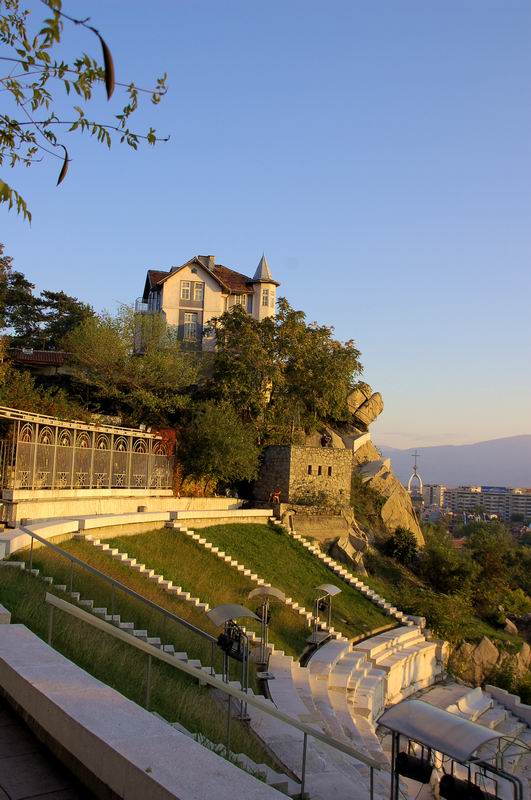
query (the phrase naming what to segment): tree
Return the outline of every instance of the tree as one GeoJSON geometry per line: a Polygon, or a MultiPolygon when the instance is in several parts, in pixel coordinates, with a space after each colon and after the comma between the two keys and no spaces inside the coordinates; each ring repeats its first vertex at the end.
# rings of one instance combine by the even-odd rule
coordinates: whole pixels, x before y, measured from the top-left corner
{"type": "Polygon", "coordinates": [[[131,308],[123,307],[117,316],[106,314],[88,317],[64,338],[65,348],[69,354],[71,368],[77,381],[89,388],[91,403],[104,405],[107,410],[124,414],[133,423],[166,424],[173,420],[176,412],[188,405],[189,398],[186,392],[198,380],[199,366],[196,354],[182,350],[176,330],[167,326],[159,315],[136,315],[131,308]],[[142,355],[136,355],[134,339],[143,341],[142,355]]]}
{"type": "Polygon", "coordinates": [[[407,566],[411,564],[417,555],[418,551],[418,546],[416,538],[412,532],[402,527],[397,527],[395,531],[389,538],[386,543],[386,553],[403,565],[407,566]]]}
{"type": "Polygon", "coordinates": [[[360,372],[359,352],[352,341],[342,343],[334,339],[332,328],[307,323],[303,312],[293,310],[285,299],[279,299],[277,316],[258,322],[238,306],[213,321],[217,345],[214,359],[211,398],[219,400],[229,400],[241,411],[243,420],[253,421],[258,430],[260,441],[290,441],[293,426],[315,429],[321,422],[328,420],[343,420],[348,418],[347,397],[356,375],[360,372]]]}
{"type": "Polygon", "coordinates": [[[40,300],[34,293],[35,285],[28,280],[22,272],[9,270],[7,277],[4,304],[4,317],[5,327],[11,331],[11,340],[12,344],[28,347],[42,347],[41,332],[41,324],[43,320],[42,305],[40,300]]]}
{"type": "Polygon", "coordinates": [[[283,366],[284,382],[275,393],[274,386],[272,400],[279,400],[285,411],[297,405],[302,413],[302,423],[311,427],[319,420],[346,420],[348,416],[347,397],[355,378],[361,372],[360,354],[352,340],[343,343],[333,338],[334,328],[321,326],[314,322],[307,324],[304,312],[294,310],[284,298],[279,298],[278,311],[275,321],[275,338],[278,362],[283,366]]]}
{"type": "Polygon", "coordinates": [[[470,594],[478,570],[467,551],[463,552],[454,548],[452,544],[452,538],[446,531],[439,531],[435,533],[427,532],[425,546],[419,554],[419,571],[421,576],[435,591],[446,594],[470,594]]]}
{"type": "Polygon", "coordinates": [[[258,467],[259,450],[255,442],[255,433],[253,427],[243,422],[232,405],[226,402],[217,404],[209,400],[195,409],[188,424],[182,428],[179,456],[182,462],[185,474],[190,477],[206,479],[207,483],[221,483],[230,484],[237,481],[255,479],[258,467]]]}
{"type": "Polygon", "coordinates": [[[241,306],[236,306],[211,323],[216,336],[216,350],[213,362],[213,372],[209,387],[211,397],[217,401],[230,402],[239,410],[243,419],[248,422],[260,419],[269,400],[271,387],[281,381],[281,372],[275,357],[274,328],[270,319],[259,322],[248,314],[241,306]]]}
{"type": "Polygon", "coordinates": [[[81,404],[72,399],[64,390],[55,388],[44,388],[37,385],[34,378],[28,371],[15,369],[11,364],[2,343],[0,343],[0,405],[23,410],[27,410],[36,413],[47,414],[65,419],[88,419],[89,415],[81,404]]]}
{"type": "Polygon", "coordinates": [[[23,273],[12,269],[13,258],[3,255],[4,248],[0,243],[0,330],[7,330],[11,345],[44,349],[61,349],[63,337],[86,318],[95,314],[90,306],[63,292],[43,291],[39,296],[34,293],[35,285],[28,280],[23,273]]]}
{"type": "Polygon", "coordinates": [[[46,349],[58,349],[62,348],[65,337],[87,319],[95,315],[91,306],[82,302],[76,298],[70,296],[62,291],[56,292],[44,290],[41,294],[41,298],[43,313],[43,339],[46,349]]]}
{"type": "MultiPolygon", "coordinates": [[[[152,103],[158,104],[166,89],[166,76],[159,78],[152,89],[139,88],[133,83],[120,83],[115,80],[115,71],[111,52],[98,30],[89,24],[90,18],[74,18],[62,11],[62,0],[41,0],[49,15],[33,25],[28,0],[0,0],[0,41],[3,53],[0,59],[7,69],[0,79],[4,93],[3,111],[0,115],[0,165],[12,167],[21,165],[30,166],[46,156],[57,157],[61,163],[57,186],[65,178],[70,161],[64,134],[73,131],[87,132],[109,147],[116,138],[136,150],[141,139],[153,146],[159,140],[153,127],[143,134],[130,129],[129,120],[138,108],[140,94],[150,94],[152,103]],[[116,86],[125,89],[126,103],[109,123],[90,118],[81,104],[89,101],[101,83],[110,101],[116,86]],[[103,64],[84,52],[69,61],[64,60],[59,48],[64,42],[64,24],[83,30],[97,42],[101,52],[103,64]],[[72,105],[71,113],[61,113],[72,93],[80,105],[72,105]]],[[[0,201],[14,207],[30,221],[31,216],[24,198],[4,181],[0,180],[0,201]]]]}

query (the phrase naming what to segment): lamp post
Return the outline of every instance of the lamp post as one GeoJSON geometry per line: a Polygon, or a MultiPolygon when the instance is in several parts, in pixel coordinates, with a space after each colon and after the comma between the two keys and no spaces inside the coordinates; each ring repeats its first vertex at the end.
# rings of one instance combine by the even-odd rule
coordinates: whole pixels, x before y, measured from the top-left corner
{"type": "Polygon", "coordinates": [[[267,661],[269,618],[269,607],[271,599],[276,599],[283,603],[285,602],[285,594],[280,590],[273,587],[261,586],[251,591],[248,595],[248,599],[261,598],[262,602],[259,615],[261,622],[261,634],[260,661],[263,666],[267,661]]]}
{"type": "Polygon", "coordinates": [[[318,635],[319,631],[318,627],[319,623],[318,619],[319,613],[319,607],[322,602],[326,602],[327,606],[327,627],[331,628],[332,597],[342,592],[341,589],[333,584],[323,584],[316,587],[316,591],[320,594],[316,597],[314,609],[314,638],[316,643],[318,643],[318,635]]]}
{"type": "MultiPolygon", "coordinates": [[[[249,641],[247,636],[236,620],[242,618],[250,618],[256,620],[260,619],[254,612],[238,604],[223,604],[209,610],[206,614],[216,627],[223,627],[223,631],[218,638],[218,646],[222,649],[224,658],[224,680],[228,683],[229,661],[230,657],[242,662],[241,682],[242,691],[247,694],[249,686],[249,641]]],[[[240,707],[242,720],[247,718],[247,704],[242,701],[240,707]]]]}

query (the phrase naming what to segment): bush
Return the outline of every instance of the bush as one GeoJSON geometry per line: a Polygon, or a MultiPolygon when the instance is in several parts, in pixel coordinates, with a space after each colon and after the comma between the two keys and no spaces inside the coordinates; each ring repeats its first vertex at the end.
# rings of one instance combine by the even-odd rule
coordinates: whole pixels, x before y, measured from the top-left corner
{"type": "Polygon", "coordinates": [[[410,565],[414,560],[418,552],[418,545],[415,535],[410,531],[402,527],[397,527],[394,533],[387,541],[385,547],[386,554],[393,558],[403,565],[410,565]]]}

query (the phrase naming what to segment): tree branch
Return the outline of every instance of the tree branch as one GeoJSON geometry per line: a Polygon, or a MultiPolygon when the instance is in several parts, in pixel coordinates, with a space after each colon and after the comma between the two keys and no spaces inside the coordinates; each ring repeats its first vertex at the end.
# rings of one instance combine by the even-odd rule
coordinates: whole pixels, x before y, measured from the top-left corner
{"type": "MultiPolygon", "coordinates": [[[[37,125],[42,125],[46,126],[53,125],[72,125],[79,122],[79,120],[68,121],[51,119],[51,120],[24,122],[13,120],[13,123],[21,127],[32,124],[37,125]]],[[[125,129],[120,127],[108,124],[96,123],[86,119],[86,121],[89,127],[96,125],[101,128],[115,131],[123,135],[126,133],[125,129]]],[[[150,136],[129,132],[129,134],[140,139],[148,140],[150,136]]],[[[170,134],[166,137],[155,137],[155,141],[160,142],[167,142],[170,138],[170,134]]],[[[26,114],[28,112],[24,109],[26,114]]]]}
{"type": "MultiPolygon", "coordinates": [[[[14,58],[10,57],[0,56],[0,61],[14,62],[34,68],[31,72],[26,72],[13,76],[10,75],[0,78],[0,81],[22,77],[33,74],[40,74],[45,70],[53,72],[57,72],[61,71],[67,73],[78,75],[84,74],[78,70],[66,67],[62,68],[56,65],[42,65],[28,62],[27,60],[14,58]]],[[[135,85],[134,87],[136,91],[148,94],[159,94],[162,98],[167,92],[169,87],[164,87],[153,89],[142,88],[135,85]]],[[[116,82],[116,85],[124,88],[128,88],[133,84],[129,83],[116,82]]],[[[99,81],[104,82],[104,77],[98,75],[94,75],[94,79],[99,81]]],[[[57,78],[57,75],[50,75],[51,78],[57,78]]]]}

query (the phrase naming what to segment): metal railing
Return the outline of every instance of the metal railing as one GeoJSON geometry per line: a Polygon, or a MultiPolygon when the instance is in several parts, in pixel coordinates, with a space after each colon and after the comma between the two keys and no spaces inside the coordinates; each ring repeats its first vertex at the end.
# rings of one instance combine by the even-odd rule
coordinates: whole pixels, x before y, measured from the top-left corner
{"type": "MultiPolygon", "coordinates": [[[[217,649],[217,638],[183,618],[163,607],[81,559],[47,540],[27,527],[20,525],[20,530],[31,537],[29,560],[29,570],[33,570],[33,553],[35,540],[70,563],[70,569],[68,591],[73,592],[74,564],[88,573],[98,578],[111,587],[111,606],[110,613],[114,617],[116,608],[116,592],[119,591],[139,602],[148,609],[162,616],[162,636],[165,635],[166,621],[170,621],[197,635],[210,645],[211,667],[211,673],[215,675],[215,665],[217,649]]],[[[225,660],[223,658],[221,672],[225,681],[229,676],[226,671],[225,660]]]]}
{"type": "MultiPolygon", "coordinates": [[[[306,779],[307,747],[308,737],[312,737],[324,744],[364,764],[369,767],[369,800],[374,800],[374,772],[382,769],[381,765],[376,759],[325,734],[271,706],[256,696],[247,694],[233,687],[211,675],[201,674],[200,680],[227,695],[227,726],[226,753],[228,758],[230,751],[231,705],[233,699],[254,708],[301,732],[303,737],[300,798],[304,798],[306,779]]],[[[44,600],[49,606],[48,644],[52,645],[53,631],[54,609],[58,609],[121,641],[145,653],[148,657],[147,666],[146,704],[149,711],[151,672],[152,657],[172,666],[179,671],[195,679],[199,679],[198,670],[178,661],[174,657],[132,637],[123,631],[69,603],[47,592],[44,600]]],[[[359,787],[355,785],[354,790],[358,791],[359,787]]]]}

